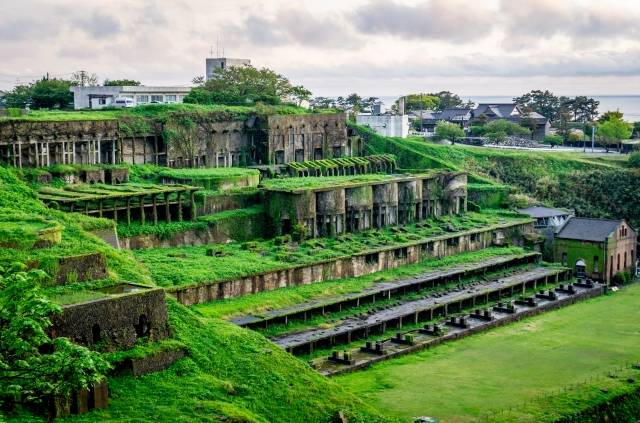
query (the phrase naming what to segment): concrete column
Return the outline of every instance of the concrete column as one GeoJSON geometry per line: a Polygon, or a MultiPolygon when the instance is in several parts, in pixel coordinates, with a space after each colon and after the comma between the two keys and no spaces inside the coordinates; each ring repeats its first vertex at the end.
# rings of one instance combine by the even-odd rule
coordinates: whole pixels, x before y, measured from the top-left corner
{"type": "Polygon", "coordinates": [[[127,224],[130,225],[131,223],[131,209],[130,205],[131,201],[131,197],[127,197],[126,202],[126,216],[127,224]]]}
{"type": "Polygon", "coordinates": [[[152,213],[154,225],[157,225],[158,223],[157,204],[157,196],[158,195],[154,194],[152,196],[152,213]]]}
{"type": "Polygon", "coordinates": [[[177,198],[178,216],[178,221],[182,222],[183,220],[182,201],[182,192],[178,192],[177,194],[177,198]]]}
{"type": "Polygon", "coordinates": [[[112,140],[111,145],[111,164],[115,164],[116,162],[116,141],[114,140],[112,140]]]}
{"type": "Polygon", "coordinates": [[[145,225],[145,220],[146,220],[144,208],[144,198],[143,196],[139,196],[138,199],[139,203],[140,219],[142,225],[145,225]]]}
{"type": "Polygon", "coordinates": [[[193,191],[191,191],[189,195],[190,198],[189,198],[191,213],[191,219],[192,221],[196,219],[197,215],[195,201],[195,192],[193,191]]]}
{"type": "Polygon", "coordinates": [[[168,193],[164,193],[165,206],[166,220],[169,224],[171,222],[170,207],[169,196],[171,195],[168,193]]]}

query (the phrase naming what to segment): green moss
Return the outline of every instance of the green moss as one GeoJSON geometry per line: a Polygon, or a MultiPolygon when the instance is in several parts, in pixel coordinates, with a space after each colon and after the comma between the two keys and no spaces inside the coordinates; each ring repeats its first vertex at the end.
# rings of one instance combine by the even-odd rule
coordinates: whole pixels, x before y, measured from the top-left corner
{"type": "Polygon", "coordinates": [[[424,173],[417,175],[398,175],[370,174],[350,176],[320,177],[302,177],[288,178],[268,179],[263,181],[262,184],[265,188],[273,190],[293,191],[311,189],[319,189],[334,188],[352,185],[356,185],[365,183],[384,182],[391,181],[402,177],[421,176],[429,176],[432,174],[424,173]]]}

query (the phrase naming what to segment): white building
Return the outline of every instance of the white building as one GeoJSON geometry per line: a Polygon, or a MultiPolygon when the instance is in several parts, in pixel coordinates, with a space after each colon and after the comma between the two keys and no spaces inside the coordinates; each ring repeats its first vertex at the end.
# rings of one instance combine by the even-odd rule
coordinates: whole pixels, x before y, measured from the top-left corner
{"type": "Polygon", "coordinates": [[[206,58],[206,79],[208,80],[212,78],[215,70],[218,69],[224,69],[228,67],[234,67],[249,66],[251,63],[249,59],[226,58],[222,57],[223,58],[206,58]]]}
{"type": "Polygon", "coordinates": [[[116,98],[124,98],[133,99],[136,105],[151,104],[161,104],[182,103],[185,96],[193,89],[185,86],[175,87],[126,86],[97,86],[93,87],[71,87],[70,89],[74,94],[74,109],[100,109],[106,107],[111,106],[116,98]]]}
{"type": "Polygon", "coordinates": [[[396,115],[384,114],[380,115],[362,114],[356,115],[356,123],[364,126],[368,126],[378,134],[382,136],[407,138],[409,132],[409,122],[408,115],[396,115]]]}

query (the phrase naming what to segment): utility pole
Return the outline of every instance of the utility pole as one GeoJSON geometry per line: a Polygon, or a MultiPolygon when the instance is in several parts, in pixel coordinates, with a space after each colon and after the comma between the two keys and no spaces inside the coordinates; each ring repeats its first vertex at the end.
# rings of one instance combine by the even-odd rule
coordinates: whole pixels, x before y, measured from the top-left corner
{"type": "Polygon", "coordinates": [[[592,126],[592,133],[591,137],[592,145],[592,153],[594,152],[595,138],[595,123],[593,123],[592,126]]]}

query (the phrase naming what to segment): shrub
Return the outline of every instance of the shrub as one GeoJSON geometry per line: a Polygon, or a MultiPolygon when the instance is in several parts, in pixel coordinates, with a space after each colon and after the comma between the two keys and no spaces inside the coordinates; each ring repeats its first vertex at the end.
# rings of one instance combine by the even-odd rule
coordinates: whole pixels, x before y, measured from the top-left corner
{"type": "Polygon", "coordinates": [[[629,167],[633,168],[640,169],[640,152],[635,152],[630,155],[627,163],[629,167]]]}
{"type": "Polygon", "coordinates": [[[453,142],[458,138],[461,138],[465,136],[464,130],[458,125],[450,122],[441,121],[437,123],[435,131],[434,140],[449,140],[453,142]]]}
{"type": "Polygon", "coordinates": [[[558,135],[548,135],[544,137],[543,142],[545,144],[547,144],[552,146],[561,145],[563,141],[563,140],[562,136],[558,135]]]}
{"type": "Polygon", "coordinates": [[[632,277],[630,273],[626,271],[623,272],[620,272],[616,273],[613,277],[612,283],[616,285],[623,285],[631,283],[632,277]]]}
{"type": "Polygon", "coordinates": [[[308,234],[308,230],[306,225],[298,223],[294,227],[292,233],[292,238],[294,241],[301,242],[305,240],[308,234]]]}

